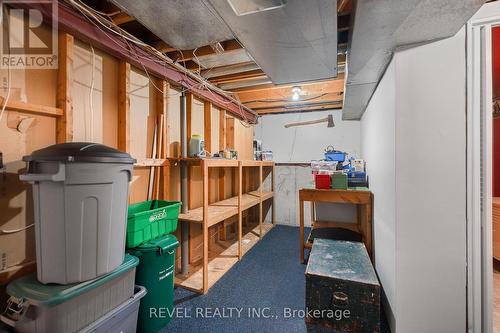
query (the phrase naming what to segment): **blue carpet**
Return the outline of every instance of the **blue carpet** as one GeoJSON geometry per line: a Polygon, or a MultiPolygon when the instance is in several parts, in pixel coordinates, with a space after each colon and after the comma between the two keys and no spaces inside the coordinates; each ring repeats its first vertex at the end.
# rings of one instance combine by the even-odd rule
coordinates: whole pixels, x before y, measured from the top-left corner
{"type": "Polygon", "coordinates": [[[305,279],[304,274],[306,266],[299,262],[298,236],[300,230],[296,227],[276,226],[259,242],[229,271],[212,287],[206,295],[198,295],[181,288],[176,288],[175,293],[176,312],[172,320],[162,332],[237,332],[242,333],[249,332],[306,332],[304,320],[299,314],[294,317],[286,315],[285,311],[304,310],[305,279]],[[257,318],[260,312],[261,318],[257,318]]]}
{"type": "MultiPolygon", "coordinates": [[[[176,311],[172,320],[161,332],[187,332],[191,333],[204,332],[215,332],[219,333],[232,332],[245,333],[266,332],[306,333],[303,314],[297,312],[292,316],[288,315],[294,310],[304,310],[305,304],[305,265],[299,262],[299,228],[277,225],[213,286],[206,295],[200,295],[181,288],[175,288],[175,303],[176,311]],[[261,315],[258,319],[259,310],[261,315]]],[[[381,332],[390,333],[386,321],[382,320],[381,332]]],[[[305,234],[309,233],[308,227],[305,234]]]]}

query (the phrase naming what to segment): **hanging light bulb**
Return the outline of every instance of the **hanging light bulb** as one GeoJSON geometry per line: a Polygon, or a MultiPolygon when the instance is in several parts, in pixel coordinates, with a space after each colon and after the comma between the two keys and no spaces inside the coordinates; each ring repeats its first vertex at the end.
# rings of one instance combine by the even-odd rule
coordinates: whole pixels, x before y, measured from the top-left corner
{"type": "Polygon", "coordinates": [[[294,86],[292,89],[292,99],[293,101],[297,101],[301,98],[300,97],[301,88],[297,86],[294,86]]]}

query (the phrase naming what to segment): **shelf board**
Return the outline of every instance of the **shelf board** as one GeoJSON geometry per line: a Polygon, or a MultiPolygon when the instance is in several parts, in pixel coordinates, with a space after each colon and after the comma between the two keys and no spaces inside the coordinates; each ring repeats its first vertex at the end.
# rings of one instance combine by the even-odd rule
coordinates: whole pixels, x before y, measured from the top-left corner
{"type": "Polygon", "coordinates": [[[203,161],[210,167],[238,167],[238,163],[241,162],[243,167],[257,167],[261,166],[266,167],[274,166],[276,164],[272,161],[266,161],[244,160],[240,160],[217,158],[196,158],[190,157],[186,158],[174,157],[169,157],[168,160],[171,165],[176,164],[183,161],[189,164],[198,165],[203,161]]]}
{"type": "MultiPolygon", "coordinates": [[[[227,219],[238,214],[238,197],[236,196],[221,201],[210,204],[208,208],[208,227],[209,227],[227,219]]],[[[197,223],[203,223],[203,207],[193,209],[185,214],[179,214],[179,220],[197,223]]],[[[248,209],[260,203],[259,191],[251,191],[253,192],[246,193],[242,195],[242,210],[248,209]]],[[[262,192],[262,200],[267,200],[273,196],[273,192],[262,192]]]]}
{"type": "Polygon", "coordinates": [[[168,165],[168,161],[165,159],[160,159],[144,158],[146,159],[141,159],[134,163],[134,167],[159,167],[163,166],[168,165]]]}
{"type": "MultiPolygon", "coordinates": [[[[208,277],[208,290],[228,271],[238,262],[238,242],[234,240],[232,241],[220,241],[213,244],[209,250],[208,277]]],[[[189,274],[185,277],[177,273],[175,277],[175,284],[184,288],[195,291],[203,288],[203,265],[201,260],[197,262],[189,265],[189,274]]],[[[247,253],[259,240],[259,226],[252,225],[244,231],[242,242],[242,250],[243,254],[247,253]]],[[[274,225],[270,223],[262,223],[263,236],[272,229],[274,225]]]]}
{"type": "MultiPolygon", "coordinates": [[[[63,115],[63,110],[59,108],[36,104],[23,102],[22,101],[8,100],[6,107],[7,110],[43,115],[47,116],[58,117],[63,115]]],[[[3,105],[5,99],[2,97],[0,97],[0,105],[3,105]]]]}

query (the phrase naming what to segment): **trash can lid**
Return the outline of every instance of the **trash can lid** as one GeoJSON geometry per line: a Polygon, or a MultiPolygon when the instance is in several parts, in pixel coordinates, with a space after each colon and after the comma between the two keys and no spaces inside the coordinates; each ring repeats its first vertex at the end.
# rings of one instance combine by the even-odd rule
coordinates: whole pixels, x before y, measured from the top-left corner
{"type": "Polygon", "coordinates": [[[109,163],[133,164],[136,160],[132,158],[129,154],[99,143],[77,142],[68,142],[70,143],[55,144],[39,150],[34,151],[31,155],[24,156],[23,160],[28,162],[31,161],[51,161],[74,162],[86,162],[109,163]]]}
{"type": "Polygon", "coordinates": [[[168,234],[167,235],[156,238],[142,244],[132,249],[132,251],[145,252],[158,251],[160,248],[164,254],[178,247],[179,243],[177,239],[174,235],[168,234]]]}
{"type": "Polygon", "coordinates": [[[7,293],[11,296],[28,300],[32,304],[38,306],[54,306],[94,289],[136,267],[139,263],[139,258],[126,253],[124,261],[119,267],[110,273],[101,277],[86,282],[63,285],[52,284],[44,285],[37,280],[36,273],[30,274],[17,279],[10,283],[7,287],[7,293]]]}

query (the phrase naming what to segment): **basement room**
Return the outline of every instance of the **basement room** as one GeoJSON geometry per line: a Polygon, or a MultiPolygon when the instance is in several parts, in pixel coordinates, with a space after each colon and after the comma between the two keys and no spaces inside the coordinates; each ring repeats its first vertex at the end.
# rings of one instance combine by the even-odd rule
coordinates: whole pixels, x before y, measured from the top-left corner
{"type": "Polygon", "coordinates": [[[3,0],[0,7],[0,333],[181,333],[210,332],[267,333],[500,333],[500,1],[471,0],[3,0]]]}

